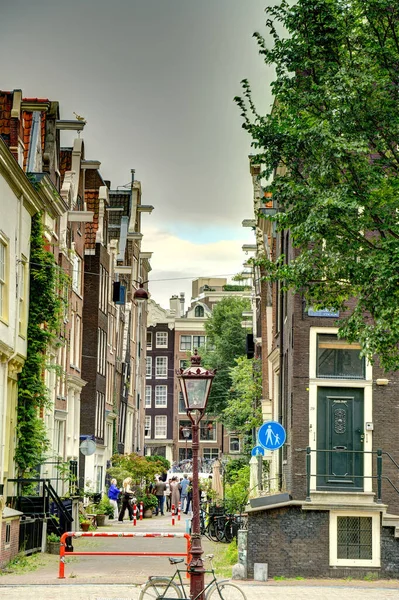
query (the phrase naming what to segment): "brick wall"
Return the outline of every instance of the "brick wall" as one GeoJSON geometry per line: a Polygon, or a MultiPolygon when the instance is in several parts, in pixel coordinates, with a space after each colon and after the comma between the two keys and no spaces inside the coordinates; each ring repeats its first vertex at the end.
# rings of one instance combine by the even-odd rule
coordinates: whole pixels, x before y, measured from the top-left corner
{"type": "Polygon", "coordinates": [[[12,519],[3,519],[1,523],[2,523],[1,539],[0,554],[0,568],[5,566],[18,554],[19,550],[19,531],[20,527],[19,523],[20,521],[19,517],[12,519]],[[6,533],[7,523],[10,524],[11,528],[10,542],[6,544],[5,542],[6,538],[6,533]]]}
{"type": "Polygon", "coordinates": [[[294,576],[314,577],[327,576],[329,568],[329,549],[328,545],[329,533],[329,511],[302,511],[300,507],[285,507],[281,508],[250,513],[248,520],[248,577],[253,578],[254,563],[269,563],[269,577],[281,576],[296,577],[294,576]]]}

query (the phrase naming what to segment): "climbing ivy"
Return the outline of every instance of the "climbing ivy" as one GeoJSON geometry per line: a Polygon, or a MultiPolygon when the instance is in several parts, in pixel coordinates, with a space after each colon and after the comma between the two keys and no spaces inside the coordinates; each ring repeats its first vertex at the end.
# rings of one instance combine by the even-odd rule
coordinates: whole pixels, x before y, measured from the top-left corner
{"type": "Polygon", "coordinates": [[[65,277],[57,267],[54,256],[45,246],[44,230],[41,214],[35,214],[32,219],[30,263],[30,276],[29,313],[27,333],[27,357],[18,381],[17,434],[17,444],[15,458],[19,476],[25,475],[44,461],[46,452],[50,448],[43,417],[44,412],[49,403],[49,392],[45,384],[44,377],[47,350],[50,343],[55,341],[62,321],[63,307],[64,300],[59,291],[65,277]]]}

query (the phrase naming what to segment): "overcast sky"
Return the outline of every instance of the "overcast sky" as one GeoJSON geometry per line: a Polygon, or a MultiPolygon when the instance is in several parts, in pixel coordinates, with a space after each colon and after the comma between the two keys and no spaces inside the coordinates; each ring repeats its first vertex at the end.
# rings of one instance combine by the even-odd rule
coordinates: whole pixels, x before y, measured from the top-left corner
{"type": "MultiPolygon", "coordinates": [[[[272,74],[263,63],[252,35],[255,30],[264,31],[264,9],[272,0],[14,0],[0,0],[0,90],[21,88],[25,97],[45,97],[59,101],[62,119],[74,118],[73,110],[88,119],[84,132],[86,158],[100,160],[103,178],[110,179],[113,188],[130,182],[130,169],[136,169],[136,178],[142,182],[143,203],[155,205],[154,213],[142,217],[143,251],[153,251],[150,290],[154,299],[166,308],[170,295],[184,291],[189,300],[191,293],[191,277],[234,274],[243,267],[242,243],[254,242],[253,231],[241,228],[241,220],[252,217],[252,189],[248,166],[250,139],[242,129],[239,111],[232,98],[240,92],[240,81],[247,77],[253,86],[259,107],[269,112],[271,101],[269,86],[272,74]]],[[[72,143],[67,133],[61,133],[64,146],[72,143]]]]}

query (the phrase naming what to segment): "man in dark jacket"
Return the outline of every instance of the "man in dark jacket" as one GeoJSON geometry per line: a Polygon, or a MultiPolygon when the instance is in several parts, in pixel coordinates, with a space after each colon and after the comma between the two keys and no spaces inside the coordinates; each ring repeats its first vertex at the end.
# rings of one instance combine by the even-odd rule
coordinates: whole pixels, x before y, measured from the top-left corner
{"type": "Polygon", "coordinates": [[[164,515],[164,502],[165,498],[164,494],[166,489],[166,483],[161,480],[161,478],[158,478],[158,479],[154,486],[152,490],[152,493],[156,495],[158,501],[158,505],[156,509],[156,516],[158,516],[159,512],[163,515],[164,515]]]}

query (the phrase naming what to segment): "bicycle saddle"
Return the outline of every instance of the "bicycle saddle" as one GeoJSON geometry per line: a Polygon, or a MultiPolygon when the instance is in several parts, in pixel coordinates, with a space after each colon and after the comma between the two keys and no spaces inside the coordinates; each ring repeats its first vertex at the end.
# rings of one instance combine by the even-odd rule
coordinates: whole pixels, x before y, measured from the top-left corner
{"type": "Polygon", "coordinates": [[[177,564],[183,562],[184,562],[184,558],[179,558],[169,557],[169,560],[170,564],[177,564]]]}

